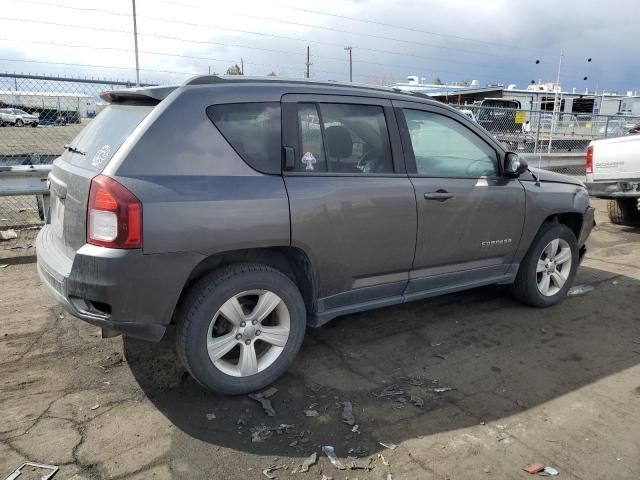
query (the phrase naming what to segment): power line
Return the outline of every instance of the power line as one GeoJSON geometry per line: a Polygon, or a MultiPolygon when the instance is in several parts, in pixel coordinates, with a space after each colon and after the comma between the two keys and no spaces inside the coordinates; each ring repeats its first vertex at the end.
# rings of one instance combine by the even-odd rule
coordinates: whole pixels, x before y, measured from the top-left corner
{"type": "MultiPolygon", "coordinates": [[[[458,51],[475,55],[482,55],[491,56],[499,58],[512,59],[512,56],[500,55],[494,53],[463,49],[455,47],[449,47],[441,45],[394,38],[375,34],[371,34],[360,32],[346,32],[342,29],[313,25],[274,18],[254,15],[238,12],[231,12],[232,14],[259,20],[264,20],[291,25],[313,28],[332,32],[345,33],[371,38],[408,44],[412,45],[458,51]]],[[[145,18],[149,20],[206,28],[212,28],[240,33],[285,39],[290,40],[307,42],[309,40],[293,37],[285,36],[232,28],[219,25],[196,23],[145,15],[137,15],[141,18],[145,18]]],[[[120,16],[129,16],[125,13],[117,12],[96,8],[77,7],[36,0],[21,0],[26,3],[50,6],[64,9],[80,11],[91,11],[120,16]]],[[[158,0],[162,3],[167,3],[195,8],[194,5],[166,0],[158,0]]],[[[317,41],[313,42],[330,46],[342,46],[342,44],[328,42],[317,41]]]]}
{"type": "MultiPolygon", "coordinates": [[[[92,50],[101,50],[125,52],[130,53],[135,51],[131,49],[114,47],[98,47],[74,44],[26,40],[19,40],[19,43],[23,43],[68,48],[80,48],[92,50]]],[[[193,55],[175,54],[164,52],[159,52],[144,50],[138,52],[149,55],[164,56],[177,58],[203,60],[211,62],[230,63],[234,63],[238,59],[224,59],[193,55]]],[[[244,61],[245,64],[261,67],[266,67],[284,69],[289,67],[277,64],[261,63],[248,61],[244,61]]],[[[343,72],[320,70],[316,70],[319,72],[334,75],[341,75],[343,72]]],[[[16,39],[6,38],[0,38],[1,41],[13,41],[16,39]]]]}
{"type": "MultiPolygon", "coordinates": [[[[46,41],[40,41],[9,38],[0,38],[0,41],[13,41],[21,43],[67,48],[76,48],[92,50],[116,51],[120,52],[133,53],[132,49],[113,47],[92,46],[46,41]]],[[[148,55],[162,56],[178,58],[201,60],[210,62],[233,63],[238,59],[226,59],[195,55],[177,54],[162,52],[143,50],[139,52],[148,55]]],[[[362,60],[358,60],[358,64],[364,64],[404,70],[416,68],[415,66],[405,65],[400,65],[362,60]]],[[[258,67],[264,67],[284,69],[289,68],[284,65],[261,63],[246,61],[245,63],[258,67]]],[[[437,73],[442,74],[456,75],[465,76],[465,72],[447,70],[439,69],[437,73]]],[[[315,72],[333,75],[342,75],[343,72],[313,69],[315,72]]],[[[344,58],[327,57],[314,55],[314,58],[332,59],[344,64],[344,58]]],[[[476,78],[485,80],[490,79],[490,77],[476,76],[476,78]]],[[[290,54],[300,54],[300,52],[295,52],[291,51],[290,54]]],[[[358,76],[362,78],[367,76],[363,74],[358,76]]]]}
{"type": "MultiPolygon", "coordinates": [[[[10,21],[48,25],[87,30],[124,34],[131,34],[133,31],[127,30],[93,26],[77,25],[66,23],[8,17],[0,17],[0,19],[10,21]]],[[[253,48],[268,51],[298,55],[300,52],[283,51],[272,49],[267,49],[247,46],[236,44],[225,44],[225,43],[201,40],[189,39],[168,35],[148,33],[138,33],[141,36],[164,39],[183,42],[187,43],[209,45],[232,46],[240,48],[253,48]]],[[[383,53],[393,55],[404,56],[429,61],[434,60],[446,63],[461,63],[467,65],[473,65],[467,62],[435,58],[422,56],[409,53],[361,47],[352,47],[360,50],[375,53],[383,53]]],[[[366,63],[374,65],[379,65],[398,68],[416,68],[413,66],[407,66],[390,64],[386,63],[382,64],[364,60],[359,60],[360,63],[366,63]]],[[[344,59],[333,57],[329,57],[316,55],[315,57],[340,61],[344,59]]],[[[461,72],[456,72],[439,69],[438,71],[443,73],[462,74],[461,72]]],[[[331,72],[316,70],[320,73],[339,74],[338,72],[331,72]]],[[[343,44],[329,44],[329,45],[343,48],[343,44]]],[[[321,42],[309,41],[309,43],[316,43],[327,44],[327,42],[321,42]]]]}

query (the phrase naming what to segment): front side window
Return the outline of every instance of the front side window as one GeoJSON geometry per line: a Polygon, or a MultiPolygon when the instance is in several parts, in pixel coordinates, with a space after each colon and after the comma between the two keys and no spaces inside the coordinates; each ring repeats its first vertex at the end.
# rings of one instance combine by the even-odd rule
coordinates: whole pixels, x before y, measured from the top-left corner
{"type": "Polygon", "coordinates": [[[440,177],[466,177],[475,178],[483,176],[497,176],[497,156],[495,151],[476,134],[466,127],[449,117],[435,113],[408,109],[403,109],[413,150],[418,175],[440,177]]]}
{"type": "Polygon", "coordinates": [[[298,113],[301,152],[296,171],[315,172],[370,174],[379,174],[394,173],[388,130],[383,108],[379,106],[323,103],[317,104],[299,104],[298,113]]]}
{"type": "Polygon", "coordinates": [[[281,143],[281,117],[280,104],[275,102],[264,103],[222,104],[210,106],[206,109],[207,115],[224,137],[241,157],[254,169],[264,173],[275,174],[281,173],[282,152],[281,143]]]}

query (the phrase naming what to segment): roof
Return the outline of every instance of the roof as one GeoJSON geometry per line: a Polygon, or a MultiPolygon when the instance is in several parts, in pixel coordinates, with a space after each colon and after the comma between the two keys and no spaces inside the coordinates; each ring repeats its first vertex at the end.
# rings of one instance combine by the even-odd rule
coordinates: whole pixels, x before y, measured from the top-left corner
{"type": "Polygon", "coordinates": [[[258,87],[264,86],[277,89],[281,88],[285,94],[288,87],[294,87],[295,93],[305,93],[307,86],[310,93],[333,93],[351,95],[361,95],[365,94],[392,99],[416,101],[433,101],[428,96],[418,92],[408,92],[396,88],[344,82],[322,81],[307,79],[294,79],[263,76],[259,77],[241,76],[226,76],[204,75],[191,78],[179,86],[177,85],[157,87],[137,87],[108,91],[101,94],[103,100],[111,102],[144,101],[158,102],[167,97],[170,93],[179,88],[210,86],[218,88],[247,86],[258,87]]]}
{"type": "Polygon", "coordinates": [[[481,87],[441,85],[432,85],[400,83],[401,84],[396,84],[396,88],[406,92],[421,93],[432,97],[453,96],[471,94],[485,93],[505,90],[503,86],[481,87]]]}

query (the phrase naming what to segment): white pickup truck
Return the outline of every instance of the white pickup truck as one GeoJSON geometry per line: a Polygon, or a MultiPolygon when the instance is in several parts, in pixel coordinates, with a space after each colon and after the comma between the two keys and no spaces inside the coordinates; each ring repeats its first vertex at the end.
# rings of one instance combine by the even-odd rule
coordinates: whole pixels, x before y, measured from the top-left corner
{"type": "Polygon", "coordinates": [[[595,197],[608,199],[608,214],[612,223],[631,226],[640,226],[640,135],[629,135],[592,141],[588,147],[586,157],[586,185],[590,195],[595,197]]]}

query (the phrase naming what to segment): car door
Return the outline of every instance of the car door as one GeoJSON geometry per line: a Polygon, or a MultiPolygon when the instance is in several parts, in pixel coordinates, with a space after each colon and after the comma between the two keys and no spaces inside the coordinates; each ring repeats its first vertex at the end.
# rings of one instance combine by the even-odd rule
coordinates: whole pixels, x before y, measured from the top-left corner
{"type": "Polygon", "coordinates": [[[394,102],[401,132],[409,176],[415,188],[418,216],[418,230],[416,251],[407,292],[408,297],[421,295],[426,291],[436,291],[506,280],[513,271],[511,263],[519,242],[524,224],[525,206],[524,190],[518,179],[502,176],[504,152],[481,130],[461,115],[448,109],[408,102],[394,102]]]}
{"type": "Polygon", "coordinates": [[[390,101],[382,99],[326,95],[285,95],[283,99],[283,143],[286,154],[284,177],[290,203],[292,245],[303,250],[311,260],[315,275],[318,313],[342,310],[341,314],[379,303],[383,298],[390,304],[399,301],[407,283],[415,249],[415,238],[417,226],[415,197],[412,185],[406,174],[399,134],[390,101]]]}

